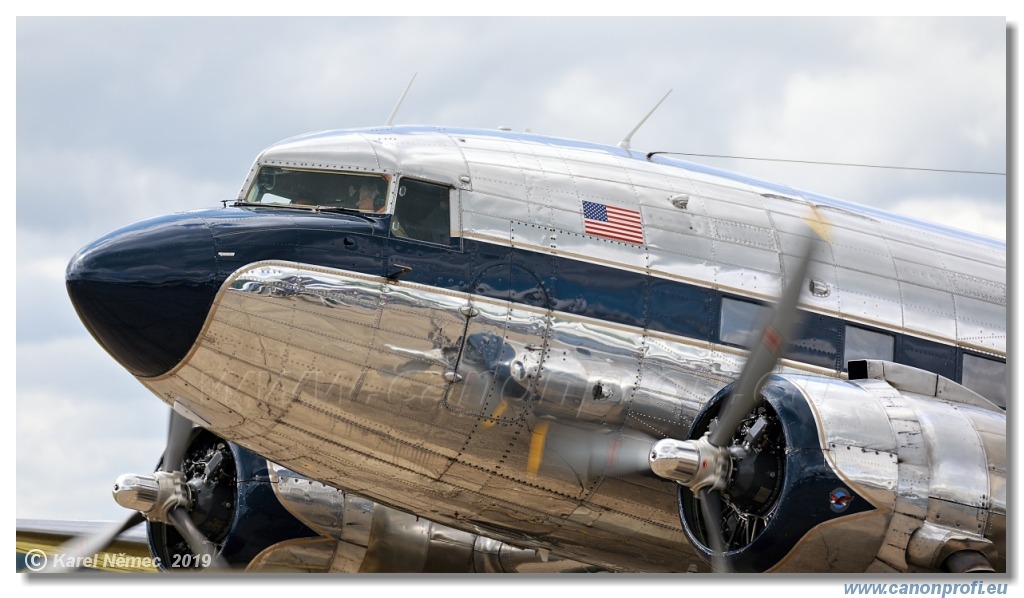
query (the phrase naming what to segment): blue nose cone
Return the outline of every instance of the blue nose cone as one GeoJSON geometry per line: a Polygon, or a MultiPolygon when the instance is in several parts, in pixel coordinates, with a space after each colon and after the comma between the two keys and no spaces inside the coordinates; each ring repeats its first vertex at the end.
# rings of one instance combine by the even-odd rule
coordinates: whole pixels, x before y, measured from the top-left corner
{"type": "Polygon", "coordinates": [[[81,320],[100,344],[129,371],[139,377],[153,377],[168,372],[186,356],[199,335],[220,284],[217,274],[214,240],[208,225],[200,218],[185,214],[147,220],[112,232],[81,249],[69,263],[66,274],[66,286],[72,302],[81,320]]]}

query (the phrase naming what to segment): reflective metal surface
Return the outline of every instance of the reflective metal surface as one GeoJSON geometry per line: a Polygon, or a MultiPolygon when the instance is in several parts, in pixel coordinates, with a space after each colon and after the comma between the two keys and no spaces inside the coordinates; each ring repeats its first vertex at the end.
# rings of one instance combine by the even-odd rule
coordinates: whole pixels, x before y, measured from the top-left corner
{"type": "Polygon", "coordinates": [[[872,571],[938,570],[953,552],[969,549],[983,553],[997,570],[1005,570],[1006,466],[1005,443],[1005,418],[998,409],[940,400],[947,384],[936,384],[934,375],[924,371],[916,373],[921,380],[931,379],[931,393],[927,395],[898,389],[915,384],[912,371],[893,367],[900,377],[891,383],[884,379],[868,379],[847,383],[833,383],[820,379],[794,377],[819,416],[823,445],[836,469],[864,496],[891,514],[872,571]]]}
{"type": "MultiPolygon", "coordinates": [[[[294,470],[410,512],[432,513],[436,492],[450,497],[451,511],[438,513],[438,521],[477,533],[530,544],[520,533],[503,533],[505,527],[543,530],[555,525],[565,537],[567,558],[585,546],[590,563],[618,552],[624,534],[644,530],[645,551],[636,550],[637,568],[677,569],[687,553],[672,506],[673,486],[635,474],[603,477],[606,459],[570,454],[572,429],[553,433],[538,476],[527,471],[532,429],[545,416],[614,431],[629,419],[626,404],[650,395],[635,394],[643,339],[619,331],[568,320],[549,324],[546,314],[410,284],[389,285],[373,279],[268,263],[238,273],[218,298],[215,314],[191,359],[172,376],[146,382],[161,396],[174,396],[212,424],[213,429],[294,470]],[[540,377],[521,385],[511,375],[513,364],[534,353],[540,377]],[[454,368],[461,349],[463,382],[446,383],[444,373],[454,368]],[[607,365],[588,374],[578,356],[582,351],[607,365]],[[508,349],[489,353],[484,342],[489,334],[508,349]],[[469,302],[480,312],[467,321],[461,309],[469,302]]],[[[650,447],[647,431],[635,431],[615,445],[645,456],[650,447]]],[[[637,409],[642,424],[661,412],[667,419],[672,413],[656,404],[637,409]]],[[[659,375],[683,379],[660,370],[659,375]]]]}
{"type": "Polygon", "coordinates": [[[547,557],[546,551],[517,548],[495,540],[444,526],[414,515],[395,510],[304,477],[279,465],[268,462],[278,498],[291,513],[321,534],[321,538],[306,538],[286,541],[265,550],[249,565],[248,570],[265,572],[284,571],[337,572],[352,573],[473,572],[484,573],[557,572],[585,570],[586,566],[577,562],[547,557]]]}
{"type": "MultiPolygon", "coordinates": [[[[322,228],[314,218],[274,220],[275,242],[253,240],[269,229],[232,221],[235,211],[225,210],[185,223],[214,238],[171,266],[187,272],[216,258],[218,290],[203,325],[190,313],[188,331],[177,336],[174,354],[144,368],[128,365],[155,394],[208,422],[212,430],[301,475],[278,479],[278,490],[302,519],[336,542],[333,554],[318,543],[282,545],[262,557],[270,564],[306,554],[330,570],[392,567],[395,558],[427,563],[494,554],[519,555],[549,547],[556,555],[616,570],[677,571],[707,567],[680,531],[675,484],[651,476],[644,463],[655,440],[684,437],[710,397],[739,374],[747,352],[722,337],[719,318],[724,298],[770,303],[793,276],[806,242],[810,205],[826,220],[830,239],[810,245],[818,290],[805,283],[799,301],[808,335],[798,339],[780,371],[820,374],[792,377],[810,408],[817,440],[795,448],[824,460],[848,486],[830,488],[813,503],[841,510],[854,492],[871,507],[817,528],[774,564],[775,570],[934,569],[949,547],[986,553],[998,570],[1006,557],[989,545],[1005,546],[1005,416],[936,392],[927,397],[881,379],[841,383],[844,323],[852,322],[896,338],[896,360],[956,376],[965,350],[1005,360],[1005,248],[982,239],[938,231],[850,204],[695,166],[582,143],[459,130],[392,128],[301,136],[268,149],[256,164],[410,176],[450,187],[461,208],[451,219],[456,242],[432,246],[390,236],[384,218],[322,228]],[[604,201],[640,212],[643,244],[586,234],[582,201],[604,201]],[[485,548],[481,535],[527,552],[485,548]],[[931,528],[958,528],[968,539],[944,535],[931,528]],[[408,520],[414,512],[435,522],[408,520]],[[304,477],[324,482],[303,487],[304,477]]],[[[88,252],[74,262],[75,284],[87,289],[111,268],[88,252]]],[[[111,328],[109,314],[98,309],[94,326],[111,328]]],[[[112,353],[127,364],[128,337],[112,353]]],[[[239,196],[244,198],[256,172],[255,166],[239,196]]]]}

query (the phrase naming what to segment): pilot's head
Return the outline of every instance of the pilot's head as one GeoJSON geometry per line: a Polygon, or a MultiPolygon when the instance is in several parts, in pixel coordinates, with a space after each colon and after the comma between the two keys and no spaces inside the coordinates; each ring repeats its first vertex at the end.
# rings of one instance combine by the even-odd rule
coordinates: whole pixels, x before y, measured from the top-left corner
{"type": "Polygon", "coordinates": [[[383,211],[385,204],[385,199],[381,183],[377,181],[366,181],[361,184],[359,188],[356,207],[361,210],[379,212],[383,211]]]}

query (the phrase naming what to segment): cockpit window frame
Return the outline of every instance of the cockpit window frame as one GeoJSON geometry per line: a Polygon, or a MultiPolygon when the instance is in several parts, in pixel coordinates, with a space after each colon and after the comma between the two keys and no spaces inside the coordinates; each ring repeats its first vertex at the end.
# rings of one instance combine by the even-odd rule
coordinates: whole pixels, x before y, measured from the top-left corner
{"type": "Polygon", "coordinates": [[[286,166],[275,164],[264,164],[259,166],[243,196],[236,202],[242,205],[255,206],[301,207],[313,210],[322,209],[342,209],[358,211],[365,214],[388,214],[392,205],[392,181],[394,177],[387,173],[337,169],[322,169],[286,166]],[[272,195],[289,201],[261,201],[273,187],[262,187],[267,190],[254,200],[270,170],[277,171],[269,176],[312,174],[313,176],[303,183],[309,186],[303,191],[299,182],[295,182],[295,187],[287,190],[287,194],[272,195]],[[359,204],[363,190],[363,181],[372,182],[377,192],[372,209],[359,208],[359,204]],[[321,194],[332,194],[331,199],[326,200],[316,195],[321,194]],[[309,199],[300,200],[299,193],[304,192],[309,199]],[[330,177],[345,177],[336,179],[330,177]]]}
{"type": "Polygon", "coordinates": [[[414,176],[400,175],[393,186],[392,220],[390,236],[397,240],[456,249],[462,249],[461,221],[459,209],[460,189],[449,184],[414,176]],[[424,194],[419,197],[429,199],[430,195],[436,193],[438,197],[437,207],[441,206],[442,202],[447,202],[447,217],[433,216],[437,211],[431,208],[423,208],[423,203],[405,213],[409,204],[402,201],[413,198],[404,193],[407,182],[419,187],[424,194]],[[435,226],[422,225],[427,218],[436,218],[435,226]],[[416,223],[406,227],[406,220],[416,223]]]}

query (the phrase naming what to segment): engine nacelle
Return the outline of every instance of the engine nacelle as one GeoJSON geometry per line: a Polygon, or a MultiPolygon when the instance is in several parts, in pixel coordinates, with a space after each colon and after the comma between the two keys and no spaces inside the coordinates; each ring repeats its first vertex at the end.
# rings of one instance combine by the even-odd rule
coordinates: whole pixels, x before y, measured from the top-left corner
{"type": "MultiPolygon", "coordinates": [[[[195,428],[180,469],[187,482],[190,505],[188,515],[207,540],[219,546],[217,553],[233,568],[255,571],[299,572],[553,572],[592,571],[590,567],[571,561],[549,558],[545,552],[515,547],[486,537],[454,529],[373,502],[353,494],[304,477],[201,428],[195,428]]],[[[165,571],[209,566],[203,557],[195,555],[173,525],[151,521],[146,522],[151,551],[165,571]]]]}
{"type": "MultiPolygon", "coordinates": [[[[789,374],[771,375],[761,389],[764,401],[741,425],[732,442],[733,466],[722,497],[721,532],[725,543],[725,562],[731,570],[792,572],[1005,571],[1006,466],[1005,445],[1005,412],[965,388],[934,374],[890,362],[851,362],[851,381],[789,374]]],[[[680,516],[688,538],[709,561],[714,561],[700,503],[689,488],[679,485],[680,516]]],[[[731,387],[726,387],[708,403],[691,428],[690,439],[700,438],[708,430],[731,387]]]]}

